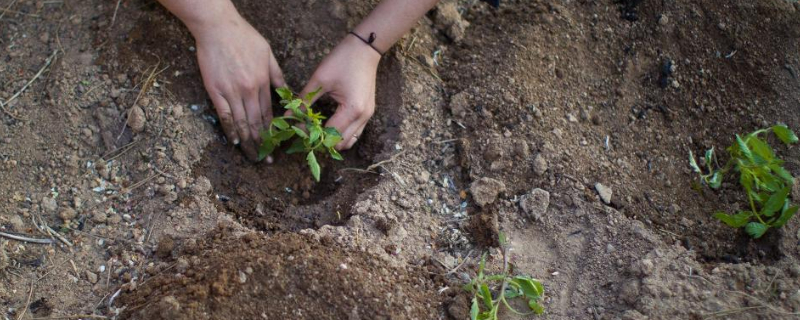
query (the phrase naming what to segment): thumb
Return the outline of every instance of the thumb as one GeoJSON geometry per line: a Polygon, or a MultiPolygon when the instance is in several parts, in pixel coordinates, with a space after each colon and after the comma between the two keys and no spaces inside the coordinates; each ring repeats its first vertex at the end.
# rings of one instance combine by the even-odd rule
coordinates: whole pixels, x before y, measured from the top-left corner
{"type": "MultiPolygon", "coordinates": [[[[312,78],[306,85],[297,97],[305,101],[307,96],[311,93],[316,92],[313,96],[311,96],[309,101],[305,102],[309,105],[314,104],[318,99],[329,91],[327,88],[323,88],[322,83],[316,77],[312,77],[312,78]]],[[[291,115],[291,110],[285,110],[284,116],[291,115]]],[[[301,110],[305,108],[301,106],[301,110]]]]}

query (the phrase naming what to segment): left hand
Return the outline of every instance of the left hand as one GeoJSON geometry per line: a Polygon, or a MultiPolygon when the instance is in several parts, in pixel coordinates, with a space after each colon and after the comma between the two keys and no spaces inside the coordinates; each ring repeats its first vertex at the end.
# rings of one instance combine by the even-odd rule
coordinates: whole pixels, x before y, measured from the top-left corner
{"type": "Polygon", "coordinates": [[[320,64],[301,93],[301,97],[320,88],[320,93],[314,98],[315,102],[321,95],[328,94],[337,102],[338,106],[334,114],[326,123],[325,127],[335,127],[342,135],[342,141],[334,147],[338,150],[345,150],[350,148],[355,144],[375,110],[375,99],[377,68],[381,55],[368,45],[352,35],[347,35],[320,64]]]}

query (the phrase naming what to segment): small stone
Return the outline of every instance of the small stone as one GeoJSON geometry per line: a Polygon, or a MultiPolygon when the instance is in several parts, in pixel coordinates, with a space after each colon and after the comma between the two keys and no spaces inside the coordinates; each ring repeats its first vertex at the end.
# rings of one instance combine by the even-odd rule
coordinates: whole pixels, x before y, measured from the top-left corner
{"type": "Polygon", "coordinates": [[[159,242],[156,249],[156,256],[163,259],[169,257],[172,253],[175,246],[175,242],[172,237],[168,236],[163,236],[159,242]]]}
{"type": "Polygon", "coordinates": [[[53,198],[48,197],[44,197],[41,203],[41,208],[49,212],[55,212],[58,206],[56,200],[53,198]]]}
{"type": "Polygon", "coordinates": [[[59,216],[62,220],[66,221],[74,219],[77,215],[76,211],[70,208],[66,208],[59,212],[59,216]]]}
{"type": "Polygon", "coordinates": [[[141,107],[137,106],[133,106],[129,111],[127,123],[131,130],[137,133],[141,132],[144,130],[146,123],[146,117],[144,112],[141,107]]]}
{"type": "Polygon", "coordinates": [[[24,230],[24,223],[22,219],[19,215],[15,214],[14,214],[10,217],[9,222],[11,229],[11,231],[19,232],[23,232],[24,230]]]}
{"type": "Polygon", "coordinates": [[[550,193],[542,189],[537,188],[532,190],[530,194],[523,196],[520,200],[520,205],[523,210],[527,215],[530,218],[534,220],[540,220],[546,213],[549,207],[550,197],[550,193]]]}
{"type": "Polygon", "coordinates": [[[613,196],[613,190],[610,188],[600,183],[596,183],[595,188],[599,195],[602,201],[607,204],[611,204],[612,194],[613,196]]]}
{"type": "Polygon", "coordinates": [[[800,265],[796,264],[794,264],[790,267],[790,271],[789,269],[791,275],[796,278],[800,277],[800,265]]]}
{"type": "Polygon", "coordinates": [[[92,284],[93,284],[97,283],[98,279],[98,275],[90,271],[86,270],[85,273],[87,280],[92,284]]]}
{"type": "Polygon", "coordinates": [[[469,94],[465,91],[456,94],[452,96],[449,106],[452,115],[458,119],[460,118],[464,118],[467,114],[470,107],[469,94]]]}
{"type": "Polygon", "coordinates": [[[541,154],[537,154],[535,158],[534,159],[533,165],[534,171],[537,175],[543,175],[548,169],[548,164],[544,157],[541,154]]]}
{"type": "Polygon", "coordinates": [[[106,222],[109,222],[107,223],[113,225],[121,222],[119,221],[122,221],[122,217],[119,216],[119,215],[113,214],[115,215],[112,215],[106,219],[106,222]]]}
{"type": "Polygon", "coordinates": [[[504,183],[495,179],[485,177],[473,182],[470,187],[470,192],[476,203],[481,207],[483,207],[494,202],[500,193],[505,192],[506,188],[504,183]]]}
{"type": "Polygon", "coordinates": [[[247,274],[246,276],[245,272],[239,271],[238,274],[238,281],[241,285],[242,284],[246,283],[247,279],[247,274]]]}
{"type": "Polygon", "coordinates": [[[105,223],[107,219],[107,215],[104,212],[100,211],[95,211],[92,216],[92,221],[99,224],[105,223]]]}
{"type": "Polygon", "coordinates": [[[470,23],[463,18],[459,12],[455,2],[442,2],[437,7],[434,19],[436,28],[444,32],[447,37],[454,42],[458,42],[462,40],[466,33],[466,29],[470,23]]]}
{"type": "Polygon", "coordinates": [[[607,253],[611,253],[615,251],[616,251],[616,249],[613,245],[609,243],[609,245],[608,243],[606,247],[606,251],[607,253]]]}
{"type": "Polygon", "coordinates": [[[181,274],[186,272],[187,271],[189,267],[189,263],[187,259],[183,257],[181,257],[177,259],[176,266],[176,271],[181,274]]]}

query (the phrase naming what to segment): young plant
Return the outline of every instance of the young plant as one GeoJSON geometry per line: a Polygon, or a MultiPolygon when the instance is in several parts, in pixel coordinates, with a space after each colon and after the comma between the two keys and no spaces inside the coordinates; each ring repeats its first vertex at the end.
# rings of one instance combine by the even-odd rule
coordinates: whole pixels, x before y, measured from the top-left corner
{"type": "Polygon", "coordinates": [[[541,315],[545,310],[539,302],[543,297],[544,289],[540,281],[530,277],[520,275],[512,276],[508,275],[508,262],[506,254],[506,245],[505,236],[501,233],[500,240],[504,263],[504,269],[502,273],[488,275],[484,273],[485,269],[486,255],[485,253],[480,262],[477,276],[465,286],[465,290],[473,294],[470,311],[470,320],[497,320],[499,311],[503,305],[513,313],[523,316],[534,314],[541,315]],[[516,298],[524,298],[531,312],[525,313],[518,311],[509,305],[508,300],[516,298]],[[491,288],[499,288],[494,297],[491,288]]]}
{"type": "Polygon", "coordinates": [[[783,167],[784,161],[776,157],[772,147],[760,136],[771,131],[786,145],[797,143],[798,139],[794,132],[784,125],[776,125],[770,128],[755,131],[743,137],[736,134],[736,143],[726,149],[730,158],[724,166],[715,168],[714,148],[707,150],[703,159],[707,169],[706,173],[701,169],[691,151],[689,152],[691,168],[700,175],[701,180],[711,188],[715,189],[720,188],[724,175],[732,170],[739,174],[739,182],[747,194],[749,205],[748,210],[741,211],[733,215],[729,215],[724,212],[715,212],[714,217],[733,228],[743,228],[752,238],[761,238],[769,228],[778,228],[784,225],[798,210],[798,206],[792,205],[788,196],[794,183],[794,177],[783,167]]]}
{"type": "Polygon", "coordinates": [[[327,153],[335,160],[343,160],[341,154],[333,147],[342,140],[341,134],[333,127],[322,127],[322,120],[327,118],[311,109],[311,100],[318,94],[319,90],[309,93],[303,98],[296,97],[292,91],[287,88],[279,88],[275,90],[281,98],[280,104],[286,109],[291,111],[291,115],[273,118],[268,129],[262,130],[261,137],[263,141],[259,149],[259,160],[262,160],[272,153],[283,142],[295,138],[290,146],[286,151],[287,154],[298,153],[307,153],[306,160],[313,176],[316,181],[320,180],[321,169],[314,152],[327,153]]]}

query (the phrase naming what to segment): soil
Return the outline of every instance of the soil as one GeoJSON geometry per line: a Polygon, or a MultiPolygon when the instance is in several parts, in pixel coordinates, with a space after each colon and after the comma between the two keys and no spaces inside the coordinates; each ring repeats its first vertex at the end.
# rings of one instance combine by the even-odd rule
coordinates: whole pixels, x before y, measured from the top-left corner
{"type": "MultiPolygon", "coordinates": [[[[0,125],[0,231],[54,242],[45,245],[0,238],[0,302],[4,319],[27,319],[47,317],[150,319],[242,319],[265,318],[328,319],[468,319],[470,296],[461,290],[486,252],[488,272],[501,271],[500,233],[508,239],[510,269],[542,280],[546,290],[544,319],[789,319],[800,313],[800,223],[797,219],[755,241],[713,219],[714,211],[733,212],[746,205],[732,175],[720,189],[697,188],[697,178],[688,165],[688,152],[730,146],[735,135],[779,123],[800,129],[799,4],[785,0],[704,2],[700,1],[502,1],[498,9],[479,1],[443,1],[414,27],[383,59],[379,69],[376,112],[355,148],[341,162],[323,158],[322,181],[314,183],[302,158],[278,153],[274,163],[251,163],[223,138],[200,78],[192,35],[154,0],[22,1],[0,3],[0,101],[8,101],[33,78],[29,87],[3,107],[0,125]]],[[[299,88],[336,44],[378,1],[307,0],[288,6],[284,2],[236,0],[236,6],[271,43],[291,87],[299,88]]],[[[791,174],[800,175],[800,148],[776,147],[791,174]]],[[[501,312],[501,319],[537,319],[501,312]]],[[[321,107],[330,115],[335,106],[323,100],[321,107]]]]}

